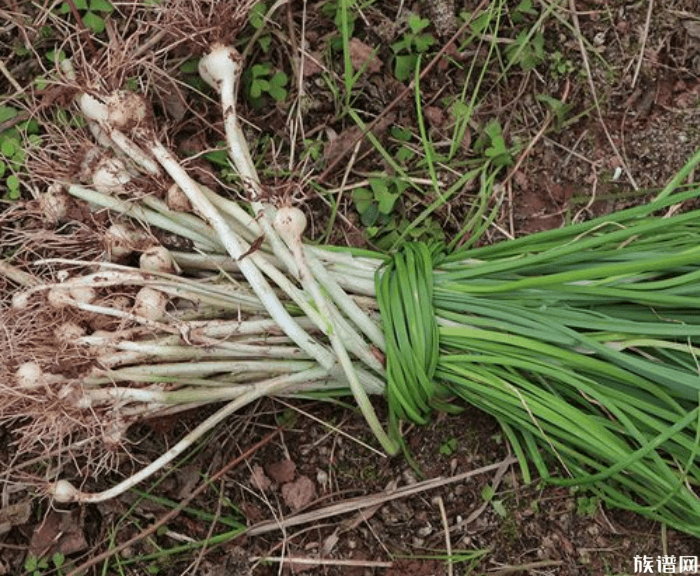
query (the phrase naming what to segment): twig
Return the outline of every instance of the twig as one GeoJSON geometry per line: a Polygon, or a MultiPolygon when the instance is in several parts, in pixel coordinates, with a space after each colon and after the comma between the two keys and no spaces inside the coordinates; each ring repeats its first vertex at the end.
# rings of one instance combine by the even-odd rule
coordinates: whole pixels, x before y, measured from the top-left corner
{"type": "Polygon", "coordinates": [[[642,35],[638,61],[635,70],[631,85],[632,89],[636,84],[644,57],[644,53],[649,33],[651,17],[655,0],[649,0],[645,23],[642,35]]]}
{"type": "Polygon", "coordinates": [[[448,576],[454,576],[454,570],[452,558],[452,548],[450,535],[449,524],[443,500],[439,495],[436,499],[439,508],[441,520],[443,525],[445,540],[447,563],[448,576]]]}
{"type": "Polygon", "coordinates": [[[17,92],[20,93],[24,91],[22,87],[7,68],[3,60],[0,60],[0,71],[6,78],[17,92]]]}
{"type": "MultiPolygon", "coordinates": [[[[553,112],[548,112],[542,126],[536,135],[531,140],[527,146],[520,155],[514,167],[512,168],[502,184],[505,184],[510,181],[529,155],[536,144],[544,135],[554,116],[553,112]]],[[[560,99],[563,105],[568,98],[570,83],[567,78],[563,93],[560,99]]]]}
{"type": "MultiPolygon", "coordinates": [[[[375,128],[377,124],[409,94],[414,90],[415,82],[411,81],[405,89],[371,122],[354,138],[342,149],[336,157],[317,178],[317,183],[324,183],[336,166],[355,146],[360,141],[370,132],[375,128]]],[[[452,44],[456,42],[460,35],[471,25],[473,20],[479,15],[487,0],[482,0],[479,4],[472,12],[470,17],[444,45],[441,49],[419,75],[419,80],[422,80],[438,62],[452,44]]]]}
{"type": "MultiPolygon", "coordinates": [[[[29,119],[30,116],[28,112],[20,112],[20,113],[4,122],[0,124],[0,133],[1,133],[13,127],[17,124],[25,120],[29,119]]],[[[3,66],[0,61],[0,71],[2,70],[3,66]]],[[[20,91],[22,90],[20,87],[20,91]]]]}
{"type": "Polygon", "coordinates": [[[403,487],[388,493],[381,493],[370,496],[363,496],[346,500],[321,509],[293,516],[281,521],[268,521],[253,526],[246,531],[247,535],[254,536],[303,524],[355,511],[444,486],[486,473],[517,462],[516,457],[508,457],[501,462],[483,467],[448,478],[440,477],[428,480],[412,485],[403,487]]]}
{"type": "Polygon", "coordinates": [[[332,566],[353,567],[357,568],[361,567],[370,568],[390,568],[395,564],[392,562],[382,561],[360,560],[325,559],[293,556],[276,557],[261,556],[254,556],[249,560],[264,562],[274,562],[288,567],[292,567],[292,573],[294,573],[294,567],[300,568],[302,566],[324,566],[328,567],[332,566]]]}
{"type": "Polygon", "coordinates": [[[278,428],[266,436],[260,441],[231,461],[211,477],[210,479],[206,480],[174,508],[149,527],[127,541],[92,558],[80,566],[68,573],[67,576],[77,576],[89,568],[104,560],[106,560],[137,542],[155,533],[159,528],[178,516],[181,511],[195,498],[207,489],[209,485],[217,480],[242,461],[248,458],[268,443],[279,434],[281,429],[278,428]]]}
{"type": "Polygon", "coordinates": [[[80,31],[81,35],[85,37],[87,45],[91,55],[94,57],[97,51],[90,34],[90,30],[86,27],[80,14],[75,4],[74,0],[67,0],[68,5],[70,9],[72,15],[75,19],[81,32],[80,31]]]}
{"type": "Polygon", "coordinates": [[[518,573],[523,573],[542,568],[558,566],[562,565],[564,561],[556,560],[545,560],[517,565],[506,565],[501,568],[487,572],[492,576],[500,576],[517,572],[518,573]]]}
{"type": "Polygon", "coordinates": [[[618,149],[611,135],[603,118],[599,101],[597,95],[588,58],[582,39],[583,37],[574,0],[569,0],[572,21],[577,34],[577,38],[587,76],[587,80],[589,85],[601,126],[614,153],[620,159],[623,168],[628,179],[635,191],[639,191],[639,187],[622,155],[618,149]]]}

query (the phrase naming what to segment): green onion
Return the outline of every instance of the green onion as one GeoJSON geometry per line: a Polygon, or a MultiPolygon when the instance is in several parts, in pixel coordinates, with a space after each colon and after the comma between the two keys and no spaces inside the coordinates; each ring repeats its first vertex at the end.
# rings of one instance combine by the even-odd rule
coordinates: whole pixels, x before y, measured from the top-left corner
{"type": "MultiPolygon", "coordinates": [[[[475,214],[469,247],[446,253],[440,247],[408,242],[392,255],[302,244],[303,225],[292,231],[282,221],[304,221],[299,209],[273,206],[262,201],[260,182],[236,115],[235,93],[241,61],[234,49],[216,44],[201,63],[202,76],[218,90],[222,100],[229,154],[252,201],[248,210],[194,181],[145,123],[123,117],[124,93],[78,96],[95,134],[133,163],[132,170],[151,175],[167,173],[188,198],[171,206],[146,194],[124,199],[124,186],[138,186],[136,179],[95,190],[65,181],[66,192],[125,220],[134,219],[188,239],[194,250],[166,253],[169,266],[137,270],[109,263],[51,261],[84,273],[60,283],[23,278],[24,290],[12,296],[16,306],[0,310],[6,340],[0,341],[9,360],[1,376],[12,384],[3,391],[9,401],[0,403],[0,419],[29,417],[25,447],[42,432],[41,441],[51,447],[73,432],[118,444],[121,432],[138,419],[214,402],[229,402],[161,457],[111,490],[98,494],[83,493],[61,480],[47,488],[59,500],[90,502],[111,498],[154,473],[238,408],[264,395],[352,393],[380,445],[390,454],[399,451],[401,419],[425,424],[434,410],[456,411],[465,400],[498,419],[528,481],[536,474],[552,484],[587,486],[612,506],[628,509],[700,537],[699,466],[700,436],[700,210],[664,217],[664,211],[700,196],[700,189],[677,192],[678,177],[652,202],[600,218],[488,246],[477,246],[495,212],[475,214]],[[138,289],[156,292],[165,300],[152,316],[136,307],[138,289]],[[389,405],[389,433],[383,430],[367,395],[384,393],[389,405]],[[67,371],[53,361],[55,333],[76,335],[63,341],[63,351],[77,360],[67,371]],[[55,329],[58,322],[68,322],[66,330],[55,329]],[[90,299],[77,297],[90,287],[90,299]],[[80,332],[87,322],[93,332],[80,332]]],[[[133,245],[141,252],[162,252],[161,247],[141,246],[143,239],[133,245]]],[[[687,174],[700,160],[697,154],[681,172],[687,174]]],[[[150,111],[133,105],[142,122],[150,111]]]]}

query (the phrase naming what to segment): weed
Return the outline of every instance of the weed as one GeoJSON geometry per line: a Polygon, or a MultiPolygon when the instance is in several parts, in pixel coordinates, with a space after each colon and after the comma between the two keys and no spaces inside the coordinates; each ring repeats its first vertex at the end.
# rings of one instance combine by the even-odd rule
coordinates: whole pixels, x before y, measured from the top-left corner
{"type": "Polygon", "coordinates": [[[453,437],[447,440],[440,445],[439,449],[439,453],[444,456],[450,456],[454,454],[458,450],[459,444],[458,440],[453,437]]]}
{"type": "Polygon", "coordinates": [[[393,126],[390,131],[393,138],[400,143],[399,148],[395,151],[394,156],[398,162],[404,163],[413,158],[416,154],[414,150],[407,145],[412,139],[412,131],[407,128],[400,126],[393,126]]]}
{"type": "Polygon", "coordinates": [[[507,147],[500,123],[494,119],[485,126],[483,135],[475,142],[474,148],[477,153],[482,154],[485,158],[491,162],[494,167],[499,168],[510,166],[514,163],[512,152],[507,147]]]}
{"type": "Polygon", "coordinates": [[[515,25],[523,21],[528,16],[536,16],[537,12],[533,6],[533,0],[522,0],[515,9],[512,16],[512,20],[515,25]]]}
{"type": "Polygon", "coordinates": [[[570,113],[574,105],[565,103],[558,99],[546,94],[537,95],[537,100],[547,105],[553,115],[555,130],[560,131],[563,127],[569,113],[570,113]]]}
{"type": "Polygon", "coordinates": [[[281,102],[285,100],[287,96],[287,91],[285,87],[287,86],[289,79],[286,73],[278,70],[273,72],[271,63],[258,63],[247,69],[243,76],[243,80],[245,87],[245,91],[249,101],[253,106],[258,108],[264,105],[268,96],[277,102],[281,102]]]}
{"type": "Polygon", "coordinates": [[[353,200],[357,210],[360,215],[362,224],[367,227],[385,223],[394,206],[395,202],[408,187],[408,182],[394,178],[383,176],[369,179],[370,189],[362,187],[353,191],[353,200]]]}
{"type": "MultiPolygon", "coordinates": [[[[20,196],[20,187],[21,181],[20,176],[23,169],[26,156],[24,140],[25,135],[29,145],[37,146],[41,141],[38,135],[39,127],[37,120],[31,119],[18,123],[18,125],[0,133],[0,183],[4,184],[5,189],[4,200],[17,200],[20,196]]],[[[2,105],[0,109],[0,124],[16,118],[20,111],[10,106],[2,105]]]]}
{"type": "Polygon", "coordinates": [[[575,70],[574,64],[571,59],[566,59],[559,50],[556,50],[549,55],[550,65],[550,74],[556,79],[567,76],[575,70]]]}
{"type": "Polygon", "coordinates": [[[519,65],[523,71],[531,70],[543,62],[545,58],[544,47],[544,37],[540,31],[535,32],[523,30],[516,38],[513,44],[506,48],[506,54],[510,65],[519,65]]]}
{"type": "Polygon", "coordinates": [[[597,496],[579,496],[576,501],[577,503],[576,513],[580,516],[594,517],[597,511],[600,504],[600,498],[597,496]]]}
{"type": "Polygon", "coordinates": [[[272,37],[269,33],[267,34],[262,33],[262,29],[264,28],[266,22],[265,19],[268,9],[266,3],[260,2],[252,7],[249,15],[248,22],[252,28],[256,30],[257,39],[256,41],[264,53],[268,54],[272,41],[272,37]]]}
{"type": "Polygon", "coordinates": [[[65,556],[57,551],[51,557],[51,567],[49,564],[49,559],[44,557],[40,558],[30,555],[27,558],[24,565],[24,569],[29,576],[40,576],[49,571],[58,576],[62,576],[64,574],[63,569],[65,562],[65,556]]]}
{"type": "Polygon", "coordinates": [[[391,45],[392,49],[395,54],[394,69],[394,73],[397,79],[403,82],[409,80],[414,73],[420,55],[426,53],[435,43],[435,38],[430,34],[423,31],[430,25],[430,20],[414,15],[410,15],[407,20],[407,24],[408,28],[400,40],[391,45]]]}
{"type": "MultiPolygon", "coordinates": [[[[114,11],[114,6],[107,0],[74,0],[75,7],[80,11],[82,20],[84,25],[95,34],[101,34],[105,29],[106,25],[105,18],[114,11]]],[[[71,12],[71,5],[67,2],[63,2],[59,8],[60,13],[66,15],[71,12]]]]}
{"type": "Polygon", "coordinates": [[[503,500],[499,499],[495,499],[495,491],[491,485],[485,485],[481,492],[482,497],[485,502],[490,502],[493,508],[495,513],[502,519],[504,519],[508,516],[508,512],[506,508],[503,500]]]}

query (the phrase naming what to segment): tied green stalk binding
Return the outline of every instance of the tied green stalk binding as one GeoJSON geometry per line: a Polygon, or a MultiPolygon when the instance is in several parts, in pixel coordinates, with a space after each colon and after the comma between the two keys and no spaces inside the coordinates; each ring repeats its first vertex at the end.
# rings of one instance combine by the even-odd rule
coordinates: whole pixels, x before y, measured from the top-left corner
{"type": "Polygon", "coordinates": [[[652,205],[645,212],[635,209],[575,227],[437,257],[425,244],[409,243],[389,260],[375,282],[386,342],[388,403],[392,431],[396,434],[398,419],[425,423],[431,409],[450,407],[445,397],[454,395],[497,418],[519,460],[525,482],[530,482],[530,465],[534,465],[538,476],[552,485],[587,487],[610,506],[628,509],[687,533],[700,536],[700,500],[696,494],[700,483],[700,260],[700,212],[681,214],[671,219],[648,218],[652,205]]]}
{"type": "Polygon", "coordinates": [[[391,419],[408,419],[420,423],[426,423],[428,414],[436,405],[439,389],[434,379],[439,353],[439,337],[437,319],[433,306],[433,253],[423,242],[406,243],[390,260],[383,270],[377,274],[376,283],[377,298],[382,319],[386,343],[387,396],[391,419]]]}

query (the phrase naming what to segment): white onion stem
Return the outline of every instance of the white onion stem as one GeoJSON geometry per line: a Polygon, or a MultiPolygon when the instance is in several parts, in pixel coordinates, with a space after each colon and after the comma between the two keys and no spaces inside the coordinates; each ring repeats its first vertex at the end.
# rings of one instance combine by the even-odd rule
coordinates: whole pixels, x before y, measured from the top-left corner
{"type": "Polygon", "coordinates": [[[224,249],[216,237],[203,235],[200,230],[195,230],[181,223],[185,220],[175,221],[159,213],[134,203],[127,202],[82,186],[73,184],[67,187],[68,193],[75,197],[147,223],[190,239],[201,249],[208,252],[216,252],[224,249]]]}
{"type": "Polygon", "coordinates": [[[63,491],[57,495],[56,488],[63,485],[66,481],[62,480],[49,486],[47,490],[55,499],[62,494],[66,496],[60,502],[98,503],[115,498],[151,476],[185,452],[201,437],[239,409],[253,401],[264,396],[271,395],[289,388],[290,384],[315,381],[327,377],[328,372],[322,368],[315,368],[291,376],[287,375],[259,383],[243,395],[224,406],[180,440],[177,444],[140,471],[110,489],[97,493],[88,493],[77,490],[63,491]]]}
{"type": "Polygon", "coordinates": [[[250,199],[250,204],[258,220],[259,225],[271,247],[274,255],[285,265],[291,274],[297,275],[294,265],[294,261],[272,226],[274,211],[273,206],[261,203],[262,191],[259,177],[250,153],[249,148],[238,119],[236,98],[237,86],[242,68],[240,56],[235,48],[215,43],[208,54],[201,58],[199,68],[201,77],[218,91],[221,99],[225,130],[229,156],[242,180],[243,185],[250,199]]]}
{"type": "MultiPolygon", "coordinates": [[[[321,315],[326,319],[327,323],[326,331],[357,403],[370,428],[373,432],[385,451],[389,454],[396,454],[400,447],[384,430],[369,400],[367,393],[360,383],[356,372],[343,341],[336,327],[332,305],[322,293],[316,280],[309,269],[303,250],[301,235],[305,226],[305,218],[299,209],[293,208],[287,208],[279,211],[275,223],[278,230],[293,254],[300,274],[300,280],[307,291],[312,295],[321,315]]],[[[379,369],[383,370],[380,362],[379,369]]]]}
{"type": "Polygon", "coordinates": [[[241,258],[245,253],[240,240],[231,229],[226,221],[201,191],[198,186],[163,145],[154,138],[148,146],[149,150],[175,182],[180,186],[196,210],[200,212],[214,229],[230,255],[238,261],[242,273],[273,319],[277,321],[286,334],[301,348],[305,350],[327,370],[335,364],[335,360],[329,350],[306,333],[286,310],[260,271],[250,258],[241,258]]]}

